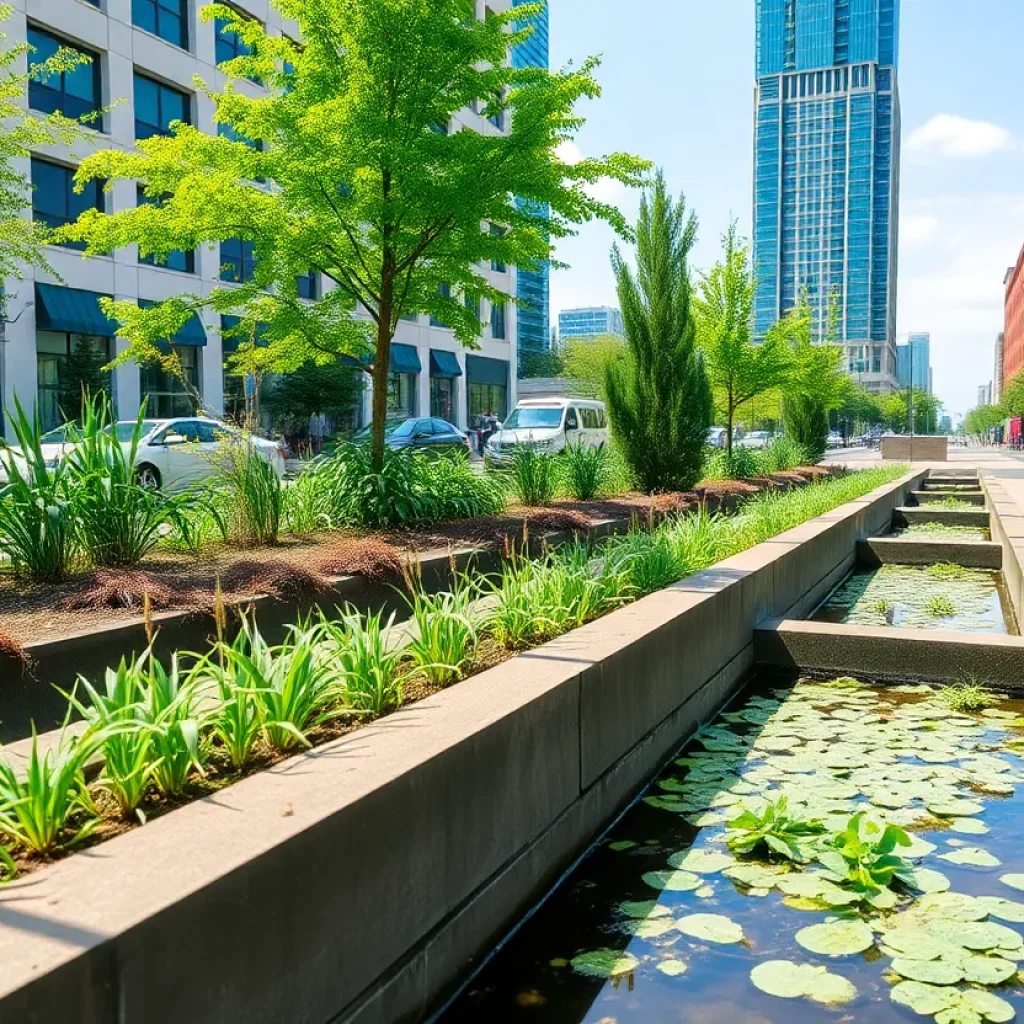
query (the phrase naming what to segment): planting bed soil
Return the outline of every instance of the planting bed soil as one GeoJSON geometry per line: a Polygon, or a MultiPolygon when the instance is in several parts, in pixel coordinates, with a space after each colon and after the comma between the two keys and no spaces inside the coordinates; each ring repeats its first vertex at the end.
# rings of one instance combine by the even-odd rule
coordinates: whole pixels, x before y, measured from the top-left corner
{"type": "Polygon", "coordinates": [[[887,565],[877,570],[857,571],[833,593],[814,617],[818,621],[865,626],[890,626],[921,629],[959,630],[980,633],[1008,634],[1016,632],[1009,600],[998,572],[941,565],[928,567],[887,565]]]}
{"type": "Polygon", "coordinates": [[[929,687],[881,688],[847,679],[775,689],[756,685],[716,722],[702,731],[547,900],[499,950],[440,1017],[443,1024],[521,1021],[542,1024],[645,1024],[680,1020],[714,1024],[935,1021],[941,1024],[1011,1021],[1024,1007],[1017,971],[1024,956],[1024,853],[1019,842],[1024,802],[1016,787],[1024,780],[1024,703],[997,700],[979,713],[961,714],[929,687]]]}
{"type": "Polygon", "coordinates": [[[136,569],[84,571],[59,584],[34,584],[7,571],[0,571],[0,657],[23,644],[75,635],[103,625],[136,619],[142,614],[144,595],[148,593],[151,610],[211,611],[218,581],[227,600],[237,601],[265,594],[285,598],[312,596],[328,587],[328,578],[355,574],[400,584],[402,558],[411,554],[471,546],[498,547],[523,536],[566,531],[585,533],[597,523],[610,520],[625,524],[694,510],[704,503],[712,510],[732,510],[749,497],[766,490],[789,489],[830,475],[826,469],[811,468],[753,481],[712,482],[692,492],[648,496],[634,493],[588,502],[559,501],[546,508],[511,507],[502,515],[450,521],[429,526],[376,532],[345,530],[299,537],[286,535],[273,547],[244,550],[224,544],[208,546],[199,556],[157,548],[136,569]]]}

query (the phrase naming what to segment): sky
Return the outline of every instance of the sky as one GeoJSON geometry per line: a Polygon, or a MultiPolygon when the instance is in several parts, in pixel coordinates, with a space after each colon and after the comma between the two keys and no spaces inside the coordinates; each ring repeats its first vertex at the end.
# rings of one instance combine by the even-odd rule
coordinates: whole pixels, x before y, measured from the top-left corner
{"type": "MultiPolygon", "coordinates": [[[[935,390],[950,413],[964,413],[975,406],[978,386],[992,381],[995,337],[1003,328],[1003,278],[1024,245],[1024,105],[1020,101],[1020,39],[1024,37],[1024,4],[1019,0],[902,0],[899,82],[903,127],[897,329],[901,341],[909,332],[930,331],[935,390]]],[[[744,236],[751,232],[754,59],[754,0],[551,0],[552,67],[600,54],[602,97],[582,107],[588,121],[575,140],[580,153],[590,156],[616,151],[632,152],[663,168],[672,191],[684,194],[701,221],[694,261],[697,267],[708,267],[718,255],[721,234],[735,217],[744,236]]],[[[608,256],[615,235],[605,225],[593,224],[558,245],[557,257],[571,268],[552,273],[552,313],[579,305],[617,305],[608,256]]],[[[634,217],[639,196],[607,181],[597,191],[634,217]]]]}

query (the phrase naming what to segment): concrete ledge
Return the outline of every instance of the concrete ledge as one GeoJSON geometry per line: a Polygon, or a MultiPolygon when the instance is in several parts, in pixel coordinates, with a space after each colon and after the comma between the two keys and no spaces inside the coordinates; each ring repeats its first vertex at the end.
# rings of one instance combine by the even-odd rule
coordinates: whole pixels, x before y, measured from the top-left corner
{"type": "Polygon", "coordinates": [[[764,624],[755,631],[755,664],[771,669],[837,676],[848,675],[867,679],[956,683],[975,679],[1020,693],[1024,692],[1024,637],[879,627],[864,627],[792,620],[783,620],[764,624]]]}
{"type": "Polygon", "coordinates": [[[948,458],[948,440],[946,436],[886,435],[881,438],[880,448],[883,460],[904,461],[945,462],[948,458]]]}
{"type": "Polygon", "coordinates": [[[890,564],[925,566],[941,563],[951,563],[967,568],[998,570],[1002,568],[1004,550],[1000,544],[992,542],[971,542],[923,538],[882,537],[868,539],[858,543],[857,556],[859,562],[865,566],[874,567],[890,564]]]}
{"type": "Polygon", "coordinates": [[[990,529],[993,542],[999,543],[1003,551],[1003,575],[1007,591],[1019,622],[1024,622],[1024,512],[1009,496],[996,478],[986,475],[981,482],[987,498],[990,515],[990,529]]]}
{"type": "Polygon", "coordinates": [[[967,504],[984,507],[985,503],[985,495],[980,491],[955,491],[926,489],[919,491],[913,491],[912,498],[919,504],[923,505],[940,503],[950,498],[967,504]]]}
{"type": "Polygon", "coordinates": [[[976,473],[967,473],[962,475],[933,473],[924,480],[924,487],[928,489],[934,486],[941,487],[972,485],[970,486],[980,486],[980,479],[976,473]]]}
{"type": "Polygon", "coordinates": [[[0,891],[0,1020],[28,1024],[172,1024],[386,1022],[422,1020],[628,802],[691,731],[735,692],[752,664],[755,627],[821,587],[850,559],[856,542],[884,524],[924,474],[915,473],[739,556],[346,737],[243,781],[86,852],[68,858],[0,891]]]}
{"type": "Polygon", "coordinates": [[[904,506],[895,510],[894,524],[903,526],[926,523],[936,523],[944,525],[958,525],[988,528],[990,519],[988,510],[983,509],[960,510],[926,507],[910,507],[904,506]]]}

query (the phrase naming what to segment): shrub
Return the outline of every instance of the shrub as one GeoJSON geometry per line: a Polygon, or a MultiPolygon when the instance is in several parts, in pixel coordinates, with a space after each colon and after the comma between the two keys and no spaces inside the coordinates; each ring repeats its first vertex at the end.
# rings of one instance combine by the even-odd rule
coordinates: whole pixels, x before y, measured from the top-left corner
{"type": "Polygon", "coordinates": [[[801,445],[787,435],[782,435],[774,439],[768,447],[757,453],[760,470],[762,474],[786,472],[807,464],[811,461],[809,452],[801,445]]]}
{"type": "Polygon", "coordinates": [[[510,470],[510,487],[523,505],[534,507],[542,507],[551,504],[557,487],[557,465],[555,456],[530,444],[522,444],[515,449],[510,470]]]}
{"type": "Polygon", "coordinates": [[[473,603],[478,595],[475,589],[465,584],[457,586],[454,591],[429,595],[423,592],[416,581],[408,580],[414,589],[407,599],[416,632],[404,651],[432,685],[444,687],[464,679],[465,669],[475,655],[478,643],[478,634],[473,603]]]}
{"type": "Polygon", "coordinates": [[[597,497],[607,483],[610,469],[610,457],[605,447],[588,447],[581,443],[567,447],[563,455],[561,464],[563,485],[570,495],[578,501],[590,501],[597,497]]]}
{"type": "Polygon", "coordinates": [[[704,478],[710,481],[747,479],[759,475],[761,471],[758,453],[750,449],[736,446],[731,455],[723,449],[709,449],[704,466],[704,478]]]}
{"type": "Polygon", "coordinates": [[[12,420],[19,452],[0,448],[0,460],[7,475],[8,485],[0,490],[0,550],[10,558],[16,570],[26,572],[35,580],[53,582],[66,578],[74,556],[74,513],[67,498],[64,481],[68,466],[62,460],[49,467],[41,449],[42,428],[37,410],[30,421],[16,397],[12,420]]]}
{"type": "Polygon", "coordinates": [[[285,527],[292,534],[302,535],[330,529],[335,526],[321,484],[321,480],[315,470],[311,468],[303,472],[284,490],[282,516],[285,527]]]}
{"type": "Polygon", "coordinates": [[[250,439],[233,437],[222,441],[210,458],[217,472],[215,486],[226,496],[229,531],[234,539],[246,546],[264,546],[276,543],[280,529],[284,500],[282,484],[273,466],[250,439]]]}
{"type": "Polygon", "coordinates": [[[475,472],[466,457],[455,454],[422,460],[419,467],[421,473],[420,488],[422,492],[426,522],[499,514],[505,507],[505,498],[502,488],[494,479],[475,472]]]}
{"type": "Polygon", "coordinates": [[[95,565],[106,567],[130,567],[138,564],[158,542],[166,529],[173,527],[188,546],[192,546],[190,511],[199,503],[195,495],[188,493],[174,495],[141,487],[134,466],[143,431],[144,408],[140,410],[126,451],[118,439],[108,397],[101,394],[83,400],[81,429],[67,425],[69,439],[74,445],[66,459],[66,480],[77,538],[84,552],[95,565]]]}

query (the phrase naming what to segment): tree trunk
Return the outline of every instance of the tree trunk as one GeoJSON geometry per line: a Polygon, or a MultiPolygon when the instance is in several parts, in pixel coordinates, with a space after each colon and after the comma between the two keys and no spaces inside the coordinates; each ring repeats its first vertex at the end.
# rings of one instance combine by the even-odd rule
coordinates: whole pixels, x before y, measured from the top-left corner
{"type": "Polygon", "coordinates": [[[732,463],[733,451],[733,428],[735,413],[732,394],[727,397],[727,457],[730,467],[732,463]]]}
{"type": "Polygon", "coordinates": [[[372,374],[371,453],[372,465],[375,472],[380,472],[383,468],[388,395],[388,380],[390,365],[391,332],[390,315],[386,321],[382,316],[378,324],[374,365],[372,374]]]}

